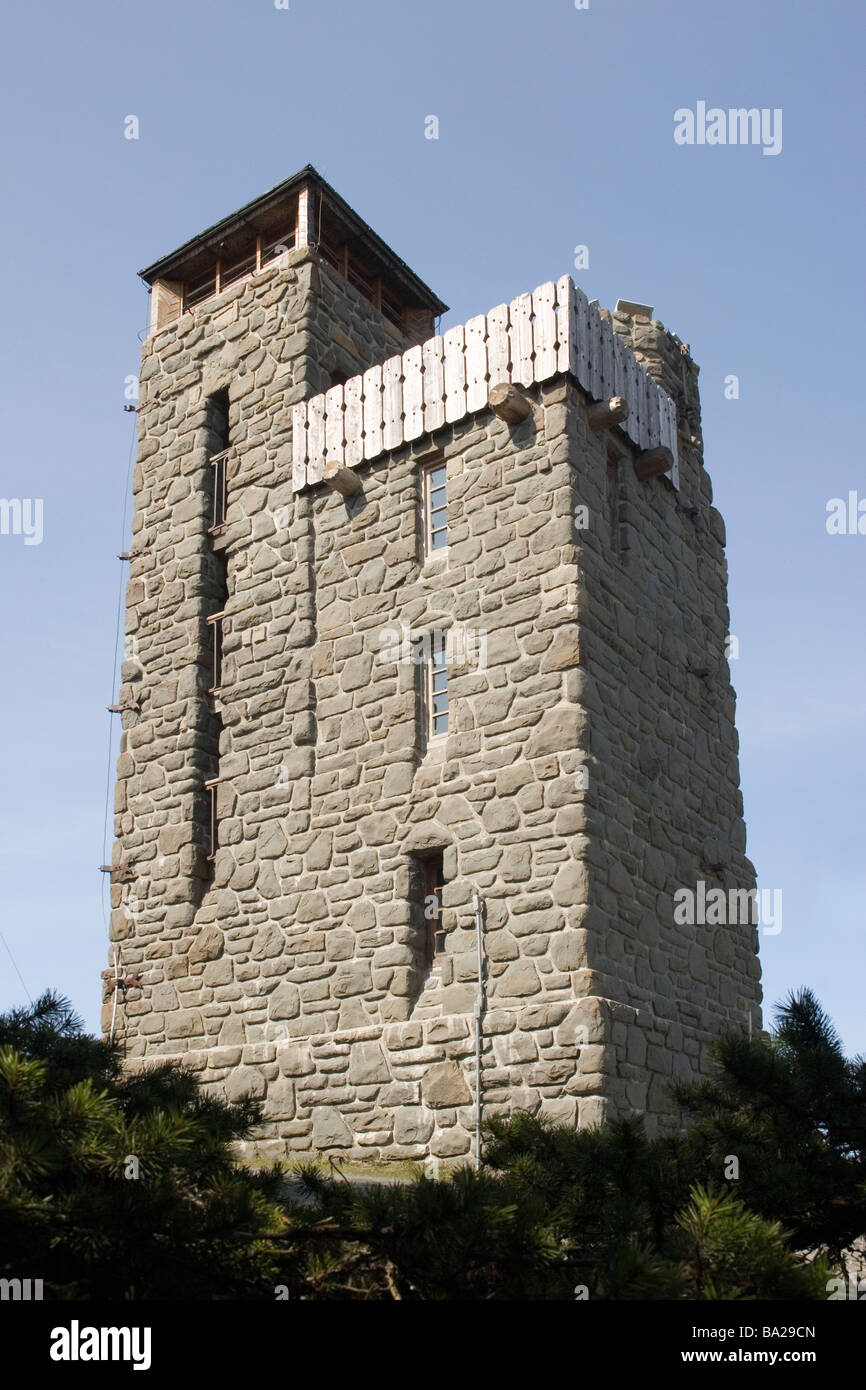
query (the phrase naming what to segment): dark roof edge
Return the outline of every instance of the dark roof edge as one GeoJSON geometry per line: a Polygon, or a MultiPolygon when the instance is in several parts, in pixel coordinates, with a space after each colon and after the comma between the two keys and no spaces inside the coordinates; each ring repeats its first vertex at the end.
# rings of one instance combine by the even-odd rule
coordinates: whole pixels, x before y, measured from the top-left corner
{"type": "Polygon", "coordinates": [[[445,313],[448,307],[372,229],[321,176],[312,165],[308,164],[295,174],[189,240],[172,252],[137,273],[149,285],[159,278],[170,278],[172,269],[194,251],[205,248],[216,239],[229,233],[256,212],[260,212],[306,183],[314,184],[354,231],[357,237],[367,242],[370,248],[413,293],[419,301],[439,314],[445,313]]]}

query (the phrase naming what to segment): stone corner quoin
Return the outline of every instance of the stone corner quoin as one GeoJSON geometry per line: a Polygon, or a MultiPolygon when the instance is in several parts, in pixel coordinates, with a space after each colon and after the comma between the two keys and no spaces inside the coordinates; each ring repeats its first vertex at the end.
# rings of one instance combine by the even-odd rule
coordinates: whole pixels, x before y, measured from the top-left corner
{"type": "MultiPolygon", "coordinates": [[[[182,249],[156,288],[160,317],[144,345],[126,617],[105,1020],[123,1042],[130,1067],[177,1057],[216,1093],[262,1097],[265,1121],[249,1151],[269,1158],[331,1152],[376,1161],[472,1156],[480,1097],[482,1118],[526,1108],[575,1125],[642,1112],[651,1130],[679,1122],[669,1083],[705,1073],[708,1043],[725,1030],[761,1026],[756,926],[676,923],[673,894],[703,878],[722,888],[750,889],[730,676],[724,530],[703,465],[697,367],[680,341],[647,313],[606,314],[625,372],[641,371],[675,403],[678,487],[615,417],[599,424],[598,401],[569,368],[515,387],[517,420],[504,418],[486,403],[360,463],[293,484],[292,409],[344,384],[433,337],[435,307],[371,241],[370,265],[304,236],[303,203],[292,202],[296,244],[231,284],[188,308],[184,278],[206,266],[207,248],[182,249]],[[482,907],[483,994],[478,1016],[477,899],[482,907]],[[431,507],[448,543],[428,552],[431,507]],[[447,721],[433,722],[437,689],[447,691],[447,721]]],[[[502,384],[489,348],[485,391],[502,384]]]]}

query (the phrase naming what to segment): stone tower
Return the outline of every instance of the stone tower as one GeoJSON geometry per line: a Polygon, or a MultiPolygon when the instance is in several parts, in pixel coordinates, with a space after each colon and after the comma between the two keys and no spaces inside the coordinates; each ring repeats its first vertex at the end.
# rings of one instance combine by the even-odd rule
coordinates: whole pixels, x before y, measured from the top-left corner
{"type": "Polygon", "coordinates": [[[754,871],[746,856],[732,690],[728,679],[725,533],[703,465],[696,363],[646,306],[620,302],[612,316],[596,309],[566,277],[436,336],[442,303],[310,167],[142,272],[152,289],[151,331],[143,351],[113,859],[111,980],[119,976],[115,1026],[132,1065],[180,1057],[208,1087],[265,1098],[259,1152],[288,1156],[331,1150],[378,1160],[473,1153],[479,1116],[522,1107],[584,1125],[614,1113],[644,1112],[651,1126],[677,1118],[666,1086],[707,1067],[707,1043],[721,1031],[761,1025],[755,914],[678,912],[682,889],[753,903],[754,871]]]}

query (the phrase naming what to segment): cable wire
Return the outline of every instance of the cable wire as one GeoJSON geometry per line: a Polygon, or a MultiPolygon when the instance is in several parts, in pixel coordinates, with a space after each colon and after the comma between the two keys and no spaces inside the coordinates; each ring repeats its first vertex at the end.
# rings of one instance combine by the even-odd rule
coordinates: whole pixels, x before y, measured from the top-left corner
{"type": "MultiPolygon", "coordinates": [[[[113,732],[113,719],[109,713],[109,727],[103,830],[103,863],[108,863],[108,821],[112,778],[113,732]]],[[[114,703],[123,609],[124,576],[122,568],[117,597],[115,632],[109,703],[114,703]]],[[[137,418],[133,420],[124,490],[120,546],[121,551],[125,543],[129,500],[130,482],[134,461],[137,430],[137,418]]],[[[110,881],[110,874],[103,877],[101,900],[102,914],[106,933],[109,932],[105,898],[107,877],[110,881]]]]}
{"type": "MultiPolygon", "coordinates": [[[[132,425],[123,497],[121,532],[119,550],[123,551],[125,545],[130,489],[130,482],[134,461],[137,432],[137,412],[132,425]]],[[[109,713],[109,727],[103,831],[103,863],[108,863],[108,820],[112,779],[113,721],[109,713]]],[[[121,621],[123,609],[124,575],[121,569],[116,608],[115,634],[109,703],[114,703],[120,640],[121,621]]],[[[101,891],[101,909],[106,935],[110,936],[106,905],[106,882],[104,876],[101,891]]],[[[148,310],[143,330],[137,335],[141,343],[146,338],[149,325],[150,302],[148,294],[148,310]]]]}
{"type": "Polygon", "coordinates": [[[0,940],[2,940],[17,975],[32,1006],[34,1002],[28,990],[25,982],[10,948],[3,933],[0,931],[0,940]]]}

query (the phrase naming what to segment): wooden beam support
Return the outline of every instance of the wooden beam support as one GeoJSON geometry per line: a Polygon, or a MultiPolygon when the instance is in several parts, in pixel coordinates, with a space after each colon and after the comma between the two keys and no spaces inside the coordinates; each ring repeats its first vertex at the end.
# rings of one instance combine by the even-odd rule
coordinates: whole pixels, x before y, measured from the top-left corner
{"type": "Polygon", "coordinates": [[[627,419],[629,412],[628,406],[624,398],[620,396],[615,396],[588,407],[587,418],[590,429],[596,432],[600,432],[627,419]]]}
{"type": "Polygon", "coordinates": [[[104,865],[100,866],[100,872],[110,874],[112,881],[125,882],[130,882],[134,880],[136,876],[134,870],[135,860],[125,860],[115,865],[104,865]]]}
{"type": "Polygon", "coordinates": [[[362,481],[354,470],[335,461],[324,464],[323,481],[334,491],[347,498],[356,495],[362,488],[362,481]]]}
{"type": "Polygon", "coordinates": [[[532,407],[524,392],[512,384],[502,383],[490,387],[488,394],[488,404],[496,416],[510,425],[519,423],[529,415],[532,407]]]}
{"type": "Polygon", "coordinates": [[[665,446],[660,446],[655,448],[644,450],[637,455],[634,462],[635,472],[639,480],[644,481],[668,472],[673,467],[673,456],[671,450],[665,446]]]}

